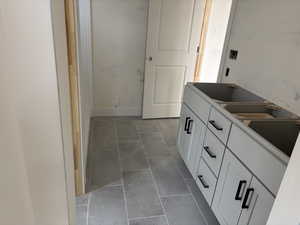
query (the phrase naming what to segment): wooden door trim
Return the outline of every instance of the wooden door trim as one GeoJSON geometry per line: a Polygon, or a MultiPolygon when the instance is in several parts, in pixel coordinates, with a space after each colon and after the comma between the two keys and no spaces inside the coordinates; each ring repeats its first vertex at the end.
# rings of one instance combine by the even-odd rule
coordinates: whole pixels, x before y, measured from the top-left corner
{"type": "Polygon", "coordinates": [[[199,81],[200,79],[201,65],[202,65],[205,47],[206,40],[208,28],[209,20],[211,12],[212,6],[212,1],[214,0],[205,0],[205,4],[204,11],[202,26],[200,37],[199,47],[196,61],[194,77],[194,81],[199,81]]]}
{"type": "Polygon", "coordinates": [[[68,55],[69,78],[70,88],[71,113],[72,121],[72,133],[73,145],[74,165],[75,187],[76,195],[84,194],[84,183],[82,167],[81,140],[81,130],[79,102],[79,83],[78,70],[77,49],[77,45],[76,12],[76,0],[65,0],[65,7],[67,39],[68,55]]]}

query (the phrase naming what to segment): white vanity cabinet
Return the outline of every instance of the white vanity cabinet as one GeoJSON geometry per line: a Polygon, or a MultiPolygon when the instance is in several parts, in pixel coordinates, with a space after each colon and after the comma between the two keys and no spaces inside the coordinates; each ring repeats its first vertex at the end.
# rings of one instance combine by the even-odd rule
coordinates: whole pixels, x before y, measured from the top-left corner
{"type": "Polygon", "coordinates": [[[196,179],[199,162],[203,149],[203,143],[206,130],[206,126],[205,125],[201,120],[194,116],[193,121],[193,128],[191,134],[192,135],[190,149],[188,156],[187,162],[187,166],[189,169],[194,178],[196,179]]]}
{"type": "Polygon", "coordinates": [[[241,164],[235,156],[228,150],[225,154],[220,176],[218,181],[214,199],[213,201],[212,208],[221,225],[256,225],[260,224],[262,225],[266,224],[270,212],[274,201],[274,197],[251,173],[245,166],[241,164]]]}
{"type": "Polygon", "coordinates": [[[211,171],[205,161],[201,158],[198,168],[197,173],[196,182],[199,188],[207,202],[210,207],[212,202],[212,201],[216,185],[217,181],[217,179],[211,171]]]}
{"type": "Polygon", "coordinates": [[[225,149],[225,147],[221,141],[208,129],[207,129],[205,138],[203,146],[202,157],[204,159],[211,169],[216,177],[218,176],[219,172],[222,162],[223,156],[225,149]]]}
{"type": "Polygon", "coordinates": [[[198,167],[199,162],[202,150],[204,135],[205,135],[206,127],[204,123],[185,105],[182,106],[181,117],[179,127],[178,138],[177,143],[178,141],[178,148],[181,155],[188,168],[193,176],[196,176],[196,171],[198,167]]]}
{"type": "Polygon", "coordinates": [[[245,193],[251,181],[252,175],[231,153],[227,150],[225,154],[222,166],[220,175],[218,181],[216,190],[215,195],[213,200],[212,209],[221,225],[237,225],[242,209],[243,200],[245,196],[245,193]]]}
{"type": "Polygon", "coordinates": [[[275,199],[273,195],[254,177],[253,177],[250,185],[248,189],[247,189],[249,194],[247,200],[245,197],[244,202],[246,208],[242,210],[241,216],[238,225],[255,225],[262,224],[262,225],[266,224],[275,199]]]}
{"type": "Polygon", "coordinates": [[[186,163],[188,155],[190,149],[191,139],[191,135],[190,135],[192,128],[192,117],[193,113],[184,105],[182,105],[181,114],[179,125],[179,129],[178,133],[177,144],[179,151],[180,154],[182,158],[186,163]]]}
{"type": "Polygon", "coordinates": [[[251,101],[259,101],[264,102],[264,100],[234,85],[222,84],[198,84],[189,83],[185,88],[184,94],[177,142],[179,151],[186,165],[190,171],[205,199],[221,225],[265,225],[269,216],[273,203],[285,171],[288,160],[287,156],[282,154],[277,148],[253,131],[225,109],[227,103],[219,103],[220,99],[226,101],[237,107],[232,101],[244,100],[251,101]],[[236,92],[230,96],[230,95],[236,88],[236,92]]]}

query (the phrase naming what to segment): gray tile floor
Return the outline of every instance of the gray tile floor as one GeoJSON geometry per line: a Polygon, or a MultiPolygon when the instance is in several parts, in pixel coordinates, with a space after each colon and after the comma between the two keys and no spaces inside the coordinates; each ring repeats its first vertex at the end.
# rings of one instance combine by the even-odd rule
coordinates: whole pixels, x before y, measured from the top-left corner
{"type": "Polygon", "coordinates": [[[213,225],[217,223],[185,165],[179,156],[176,147],[176,142],[178,123],[178,119],[146,120],[142,120],[138,118],[110,118],[98,117],[92,119],[90,145],[88,154],[87,177],[87,188],[88,194],[77,198],[77,225],[213,225]]]}

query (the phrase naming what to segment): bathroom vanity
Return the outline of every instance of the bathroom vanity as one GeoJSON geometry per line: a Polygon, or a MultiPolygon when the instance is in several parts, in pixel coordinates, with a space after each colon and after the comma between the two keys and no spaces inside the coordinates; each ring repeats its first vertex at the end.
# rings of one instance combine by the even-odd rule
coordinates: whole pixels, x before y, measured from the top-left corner
{"type": "Polygon", "coordinates": [[[221,225],[262,225],[266,223],[296,141],[299,131],[300,117],[234,84],[189,83],[185,87],[177,143],[180,154],[195,180],[199,188],[221,225]]]}

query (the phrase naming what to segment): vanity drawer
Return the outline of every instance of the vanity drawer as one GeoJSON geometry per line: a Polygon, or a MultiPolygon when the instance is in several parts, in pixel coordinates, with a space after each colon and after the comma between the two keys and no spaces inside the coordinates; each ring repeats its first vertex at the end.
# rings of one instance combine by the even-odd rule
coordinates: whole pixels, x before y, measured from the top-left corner
{"type": "Polygon", "coordinates": [[[213,108],[210,113],[208,126],[211,131],[225,144],[226,144],[228,136],[230,131],[231,125],[231,121],[226,118],[225,116],[215,109],[213,108]]]}
{"type": "Polygon", "coordinates": [[[201,158],[199,165],[196,181],[197,184],[200,190],[204,196],[209,205],[211,205],[214,192],[217,180],[216,178],[210,170],[204,160],[201,158]]]}
{"type": "Polygon", "coordinates": [[[211,107],[211,105],[201,97],[194,91],[192,90],[187,86],[186,86],[184,91],[183,102],[191,108],[198,117],[206,124],[207,124],[208,119],[211,107]]]}
{"type": "Polygon", "coordinates": [[[203,146],[202,156],[212,171],[214,172],[215,176],[219,176],[218,175],[221,165],[223,156],[225,149],[225,147],[211,131],[207,129],[205,140],[203,146]]]}

